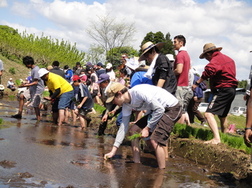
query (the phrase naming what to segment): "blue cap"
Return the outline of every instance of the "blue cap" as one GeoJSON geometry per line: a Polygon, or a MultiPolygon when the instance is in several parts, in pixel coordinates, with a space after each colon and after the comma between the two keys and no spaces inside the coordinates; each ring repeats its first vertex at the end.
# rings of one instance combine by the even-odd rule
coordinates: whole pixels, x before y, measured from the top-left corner
{"type": "Polygon", "coordinates": [[[100,61],[98,64],[97,62],[97,66],[99,66],[103,67],[103,65],[100,61]]]}
{"type": "Polygon", "coordinates": [[[104,73],[100,75],[99,74],[98,82],[96,83],[100,84],[100,83],[110,79],[110,76],[108,74],[104,73]]]}

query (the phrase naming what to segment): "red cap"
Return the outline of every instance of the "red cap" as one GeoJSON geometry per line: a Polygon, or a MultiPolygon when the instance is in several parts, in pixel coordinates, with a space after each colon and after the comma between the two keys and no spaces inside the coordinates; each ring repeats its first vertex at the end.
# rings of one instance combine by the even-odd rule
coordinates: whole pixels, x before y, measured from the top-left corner
{"type": "Polygon", "coordinates": [[[75,81],[80,80],[80,77],[77,75],[73,75],[72,80],[75,81]]]}

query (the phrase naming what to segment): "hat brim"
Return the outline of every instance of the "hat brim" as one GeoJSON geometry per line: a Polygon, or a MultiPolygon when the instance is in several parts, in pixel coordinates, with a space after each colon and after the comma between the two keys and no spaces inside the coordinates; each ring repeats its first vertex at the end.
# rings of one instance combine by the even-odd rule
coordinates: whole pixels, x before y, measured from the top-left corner
{"type": "Polygon", "coordinates": [[[97,83],[99,84],[107,80],[99,80],[97,83]]]}
{"type": "Polygon", "coordinates": [[[165,43],[164,42],[160,42],[154,45],[150,48],[146,49],[141,55],[140,54],[139,61],[145,60],[144,55],[144,54],[154,47],[155,47],[156,45],[159,50],[163,47],[165,43]]]}
{"type": "Polygon", "coordinates": [[[41,78],[45,75],[49,73],[49,71],[47,72],[42,73],[44,74],[39,75],[40,79],[41,78]]]}
{"type": "Polygon", "coordinates": [[[198,57],[201,59],[203,59],[206,53],[208,53],[208,52],[216,50],[221,51],[222,49],[222,47],[217,47],[219,48],[215,48],[204,52],[198,57]]]}
{"type": "Polygon", "coordinates": [[[115,96],[111,96],[106,99],[106,103],[110,103],[114,100],[115,96]]]}
{"type": "Polygon", "coordinates": [[[134,70],[138,68],[140,66],[136,66],[130,65],[126,63],[125,65],[131,69],[134,70]]]}

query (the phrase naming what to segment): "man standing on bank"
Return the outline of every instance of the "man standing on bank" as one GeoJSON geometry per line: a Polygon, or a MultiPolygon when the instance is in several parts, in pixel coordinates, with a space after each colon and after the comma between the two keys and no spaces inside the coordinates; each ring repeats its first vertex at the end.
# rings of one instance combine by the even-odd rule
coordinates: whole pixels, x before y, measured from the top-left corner
{"type": "Polygon", "coordinates": [[[199,56],[200,60],[204,58],[210,62],[205,66],[205,67],[201,77],[192,87],[194,89],[204,80],[210,79],[210,89],[214,96],[207,109],[205,115],[205,117],[214,135],[214,138],[204,143],[211,144],[218,144],[221,142],[217,123],[214,117],[217,114],[220,121],[221,126],[221,130],[223,133],[227,132],[227,115],[230,109],[232,102],[234,99],[238,82],[236,78],[236,68],[234,60],[227,56],[221,53],[222,47],[217,47],[212,43],[206,43],[203,48],[203,53],[199,56]]]}

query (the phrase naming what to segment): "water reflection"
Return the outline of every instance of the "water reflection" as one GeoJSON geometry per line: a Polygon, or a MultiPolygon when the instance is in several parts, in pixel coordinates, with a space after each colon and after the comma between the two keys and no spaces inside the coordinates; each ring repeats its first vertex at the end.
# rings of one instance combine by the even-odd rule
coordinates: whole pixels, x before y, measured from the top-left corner
{"type": "MultiPolygon", "coordinates": [[[[196,165],[183,159],[177,157],[169,159],[166,170],[159,170],[154,155],[149,153],[143,153],[141,159],[142,164],[137,164],[131,163],[132,155],[130,144],[124,144],[118,151],[116,157],[111,160],[103,161],[103,155],[110,150],[114,141],[114,137],[106,135],[99,137],[96,135],[97,129],[97,124],[84,130],[65,125],[60,127],[54,125],[47,116],[42,119],[47,121],[37,122],[33,120],[34,114],[25,114],[23,119],[19,120],[13,119],[9,117],[14,112],[13,108],[5,108],[10,115],[7,117],[5,112],[0,110],[0,118],[3,118],[6,124],[11,125],[11,128],[0,130],[0,161],[7,160],[12,161],[16,163],[16,167],[10,171],[0,168],[0,182],[8,182],[3,179],[5,173],[9,177],[21,172],[29,172],[34,178],[29,181],[38,182],[44,181],[47,187],[55,187],[73,185],[73,187],[127,187],[131,188],[134,187],[216,187],[217,183],[213,180],[209,179],[206,173],[203,173],[201,169],[196,165]]],[[[25,183],[18,186],[26,188],[25,183]]]]}

